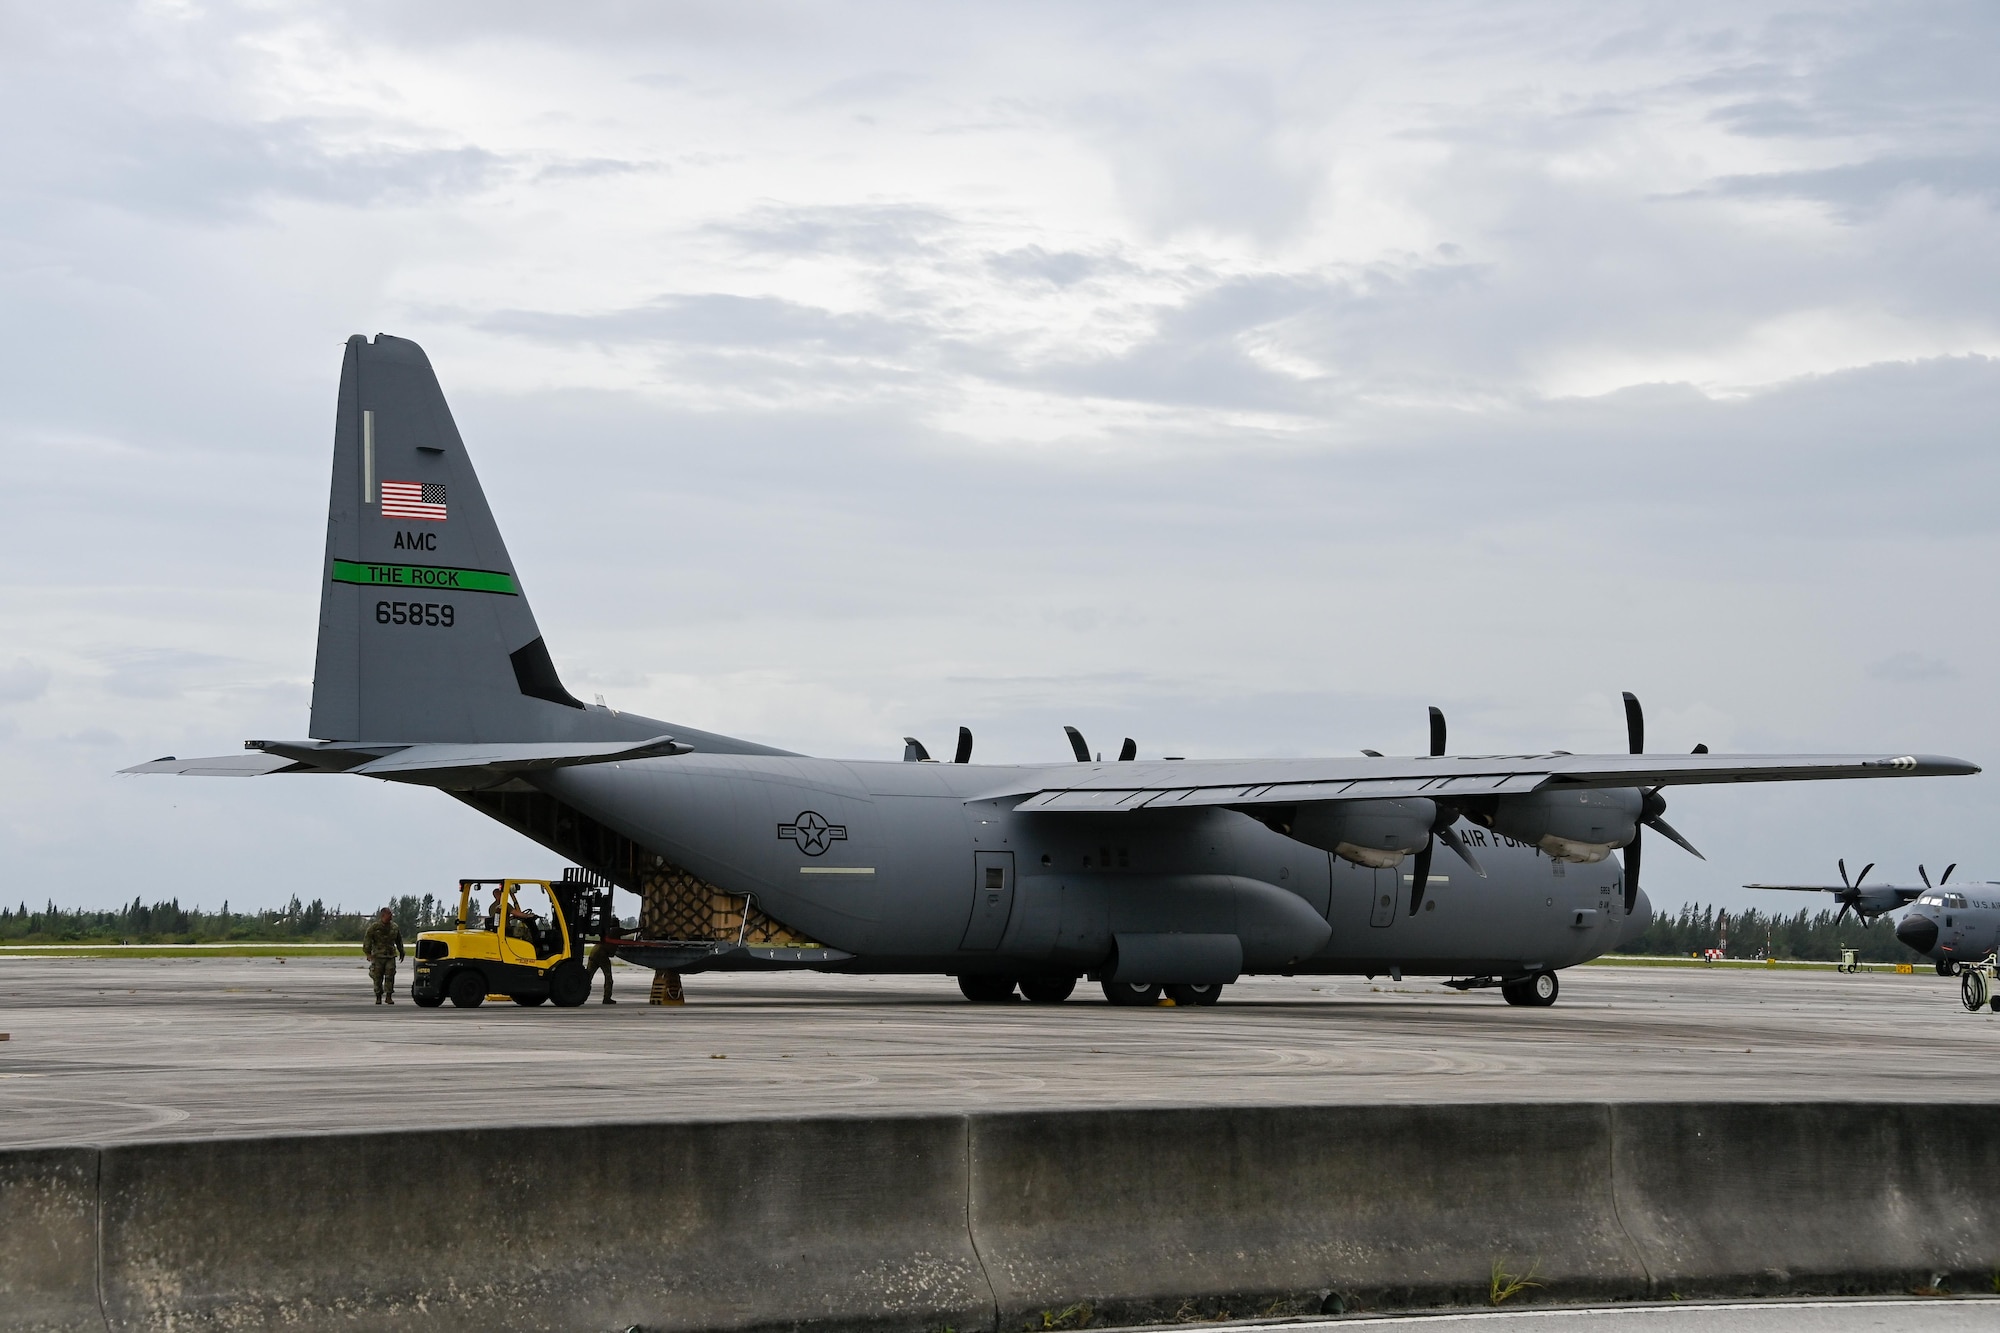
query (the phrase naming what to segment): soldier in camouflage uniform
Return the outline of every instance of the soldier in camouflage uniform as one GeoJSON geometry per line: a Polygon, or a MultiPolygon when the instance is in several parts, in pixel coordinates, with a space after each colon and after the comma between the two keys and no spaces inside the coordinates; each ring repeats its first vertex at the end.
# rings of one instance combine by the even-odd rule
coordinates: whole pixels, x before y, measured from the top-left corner
{"type": "Polygon", "coordinates": [[[601,971],[603,976],[603,987],[602,1004],[617,1004],[613,996],[613,961],[615,957],[616,941],[624,936],[622,927],[615,922],[607,926],[603,935],[589,952],[586,963],[586,979],[594,979],[594,975],[601,971]]]}
{"type": "Polygon", "coordinates": [[[405,956],[403,940],[390,908],[384,907],[368,927],[363,940],[364,954],[368,960],[368,971],[374,986],[376,1004],[393,1004],[396,966],[399,959],[405,956]]]}

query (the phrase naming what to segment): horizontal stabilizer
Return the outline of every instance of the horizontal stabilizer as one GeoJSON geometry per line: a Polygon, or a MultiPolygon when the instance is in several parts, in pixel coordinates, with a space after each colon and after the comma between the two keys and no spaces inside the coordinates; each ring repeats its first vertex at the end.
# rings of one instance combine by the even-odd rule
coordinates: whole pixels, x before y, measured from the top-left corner
{"type": "Polygon", "coordinates": [[[663,757],[687,753],[694,748],[667,735],[640,742],[558,742],[431,744],[411,746],[347,771],[363,775],[396,780],[422,781],[428,776],[482,770],[500,775],[572,766],[663,757]]]}
{"type": "Polygon", "coordinates": [[[278,755],[255,753],[181,759],[171,756],[118,770],[126,774],[163,774],[214,777],[256,777],[284,771],[323,771],[278,755]]]}
{"type": "Polygon", "coordinates": [[[396,744],[339,744],[258,740],[246,742],[247,754],[184,760],[169,757],[121,770],[127,773],[160,773],[193,776],[258,776],[282,772],[351,773],[391,780],[450,787],[477,787],[527,772],[572,766],[664,757],[691,752],[695,748],[668,735],[642,741],[396,744]]]}

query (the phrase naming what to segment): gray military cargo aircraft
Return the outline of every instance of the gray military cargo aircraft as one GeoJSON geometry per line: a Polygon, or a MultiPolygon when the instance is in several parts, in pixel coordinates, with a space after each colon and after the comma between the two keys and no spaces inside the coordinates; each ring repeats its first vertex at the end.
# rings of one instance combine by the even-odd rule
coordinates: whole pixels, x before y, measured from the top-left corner
{"type": "Polygon", "coordinates": [[[1073,764],[975,766],[966,732],[951,763],[928,762],[921,743],[906,743],[905,762],[825,760],[578,701],[560,680],[427,356],[413,341],[349,339],[339,393],[309,740],[248,740],[245,755],[146,763],[125,771],[195,775],[348,774],[435,788],[629,890],[702,908],[725,899],[734,912],[622,947],[628,958],[667,970],[782,968],[954,975],[971,1000],[1062,1001],[1089,975],[1114,1003],[1210,1003],[1241,974],[1445,975],[1458,987],[1495,986],[1515,1005],[1552,1004],[1559,970],[1597,956],[1644,928],[1650,911],[1639,884],[1642,829],[1688,844],[1661,819],[1667,785],[1970,774],[1979,768],[1956,758],[1904,754],[1748,755],[1645,754],[1639,702],[1626,695],[1630,753],[1446,756],[1443,717],[1434,712],[1430,755],[1333,759],[1138,760],[1135,745],[1103,764],[1075,737],[1073,764]],[[1467,873],[1432,874],[1438,841],[1467,873]]]}

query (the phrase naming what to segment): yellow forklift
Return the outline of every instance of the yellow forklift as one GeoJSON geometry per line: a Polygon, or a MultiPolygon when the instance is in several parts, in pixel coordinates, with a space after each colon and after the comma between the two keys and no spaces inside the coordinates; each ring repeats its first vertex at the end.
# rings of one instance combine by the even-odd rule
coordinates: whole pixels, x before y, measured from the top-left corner
{"type": "Polygon", "coordinates": [[[613,922],[611,884],[592,872],[571,868],[560,881],[521,879],[462,879],[454,928],[420,933],[416,947],[417,959],[409,996],[419,1007],[436,1008],[448,1000],[456,1007],[475,1008],[489,998],[505,998],[525,1007],[551,1002],[558,1007],[579,1007],[589,998],[590,978],[584,967],[584,952],[613,922]]]}

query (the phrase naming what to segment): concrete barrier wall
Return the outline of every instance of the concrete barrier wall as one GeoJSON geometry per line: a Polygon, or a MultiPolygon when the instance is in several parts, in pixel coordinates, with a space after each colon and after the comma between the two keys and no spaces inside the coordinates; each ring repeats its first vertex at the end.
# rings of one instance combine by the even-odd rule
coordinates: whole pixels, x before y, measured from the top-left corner
{"type": "Polygon", "coordinates": [[[405,1324],[440,1330],[838,1327],[865,1331],[990,1324],[992,1302],[964,1225],[965,1122],[944,1118],[500,1129],[243,1141],[202,1141],[105,1149],[102,1154],[103,1300],[110,1327],[324,1328],[405,1324]]]}
{"type": "Polygon", "coordinates": [[[86,1148],[0,1151],[0,1326],[11,1329],[43,1331],[105,1328],[97,1297],[97,1151],[86,1148]]]}
{"type": "Polygon", "coordinates": [[[1954,1290],[1990,1292],[2000,1268],[2000,1135],[1994,1135],[1992,1108],[1974,1105],[1730,1104],[1624,1105],[1617,1108],[1614,1170],[1621,1213],[1659,1291],[1748,1292],[1792,1288],[1827,1292],[1906,1288],[1943,1274],[1954,1290]]]}
{"type": "Polygon", "coordinates": [[[1502,1105],[1175,1109],[526,1128],[181,1142],[0,1154],[0,1326],[8,1329],[297,1328],[776,1330],[877,1333],[1045,1327],[1135,1320],[1320,1311],[1330,1293],[1369,1306],[1484,1301],[1494,1264],[1542,1283],[1516,1300],[1904,1289],[1943,1275],[1960,1290],[1985,1290],[2000,1248],[2000,1202],[1989,1202],[2000,1154],[1981,1107],[1852,1104],[1502,1105]]]}
{"type": "Polygon", "coordinates": [[[1532,1267],[1570,1296],[1611,1297],[1645,1290],[1646,1270],[1620,1227],[1611,1187],[1611,1121],[1605,1107],[1511,1105],[1217,1109],[983,1117],[972,1124],[971,1217],[1004,1328],[1016,1328],[1054,1301],[1090,1303],[1098,1320],[1143,1322],[1196,1313],[1317,1312],[1329,1290],[1362,1295],[1371,1303],[1485,1301],[1494,1261],[1520,1274],[1532,1267]]]}

